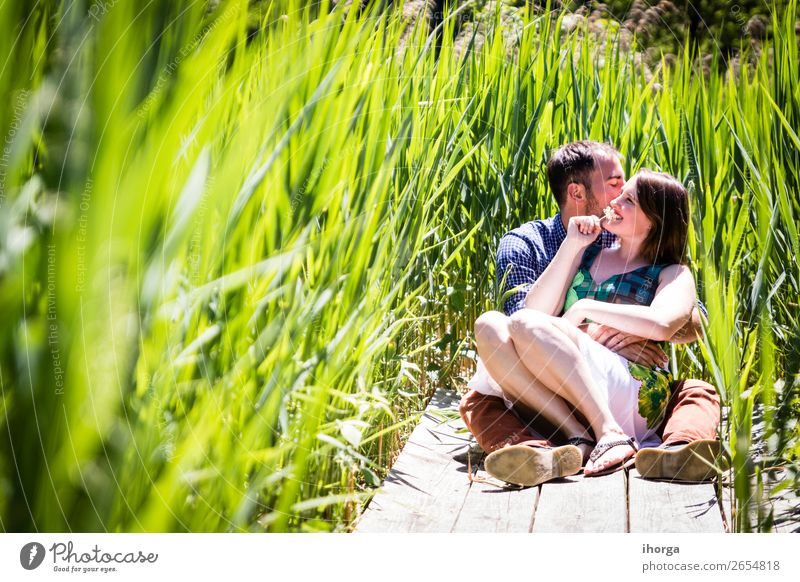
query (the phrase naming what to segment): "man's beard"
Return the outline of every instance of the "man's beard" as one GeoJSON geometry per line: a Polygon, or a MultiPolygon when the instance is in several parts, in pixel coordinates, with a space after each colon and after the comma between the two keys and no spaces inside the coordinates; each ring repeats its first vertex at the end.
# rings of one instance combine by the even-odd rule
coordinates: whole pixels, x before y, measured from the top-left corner
{"type": "Polygon", "coordinates": [[[587,196],[586,215],[602,216],[603,210],[592,192],[587,191],[587,196]]]}

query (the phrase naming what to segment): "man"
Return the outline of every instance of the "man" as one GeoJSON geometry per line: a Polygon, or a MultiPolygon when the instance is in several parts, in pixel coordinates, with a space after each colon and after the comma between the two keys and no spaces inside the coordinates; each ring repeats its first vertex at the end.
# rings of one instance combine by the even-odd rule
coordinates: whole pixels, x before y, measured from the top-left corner
{"type": "MultiPolygon", "coordinates": [[[[497,274],[500,292],[517,288],[503,304],[507,316],[524,307],[527,292],[552,260],[566,236],[566,226],[572,216],[601,215],[604,208],[619,195],[625,181],[619,153],[608,145],[589,141],[580,141],[563,146],[554,153],[547,165],[548,181],[560,210],[554,217],[527,223],[505,235],[500,242],[497,257],[497,274]]],[[[584,463],[592,445],[581,438],[569,446],[555,440],[558,429],[533,411],[516,404],[510,410],[502,398],[472,389],[460,402],[460,414],[481,447],[488,453],[486,468],[493,476],[511,483],[533,485],[575,472],[576,445],[581,447],[584,463]]],[[[695,481],[705,480],[715,476],[714,462],[721,450],[715,435],[720,416],[719,398],[713,386],[698,380],[676,381],[661,429],[663,444],[656,449],[643,449],[636,454],[636,468],[643,477],[695,481]]],[[[647,366],[667,363],[667,356],[654,342],[598,324],[589,324],[582,327],[589,336],[627,359],[647,366]]],[[[515,351],[508,327],[508,317],[480,318],[476,324],[476,334],[491,350],[505,350],[511,364],[505,378],[494,379],[501,385],[524,367],[515,351]]],[[[701,334],[700,314],[696,307],[691,321],[671,339],[678,344],[693,341],[701,334]]],[[[601,242],[605,247],[613,244],[613,236],[604,231],[601,242]]]]}

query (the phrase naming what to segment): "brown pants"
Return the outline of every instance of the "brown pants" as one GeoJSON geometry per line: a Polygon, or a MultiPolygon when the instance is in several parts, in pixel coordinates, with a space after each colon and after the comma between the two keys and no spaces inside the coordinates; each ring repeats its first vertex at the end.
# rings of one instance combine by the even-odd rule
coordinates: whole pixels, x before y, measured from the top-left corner
{"type": "MultiPolygon", "coordinates": [[[[519,404],[515,405],[513,411],[506,408],[504,401],[500,398],[481,394],[472,390],[463,397],[459,407],[460,413],[470,431],[484,450],[488,453],[507,445],[526,444],[537,446],[557,446],[565,442],[554,426],[533,411],[519,404]]],[[[701,439],[715,439],[720,417],[720,401],[716,391],[712,385],[699,380],[690,379],[676,382],[665,416],[659,431],[664,444],[674,444],[701,439]]]]}

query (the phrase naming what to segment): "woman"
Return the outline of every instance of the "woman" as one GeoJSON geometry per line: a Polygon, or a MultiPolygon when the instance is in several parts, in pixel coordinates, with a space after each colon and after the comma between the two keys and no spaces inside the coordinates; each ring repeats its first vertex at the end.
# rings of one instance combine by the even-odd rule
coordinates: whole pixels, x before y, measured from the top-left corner
{"type": "MultiPolygon", "coordinates": [[[[593,447],[584,471],[587,476],[603,474],[619,468],[634,455],[638,447],[658,445],[656,430],[664,415],[669,397],[670,375],[666,370],[634,365],[584,334],[577,326],[589,320],[641,337],[665,342],[690,319],[695,302],[695,286],[690,270],[684,265],[688,223],[688,197],[682,185],[667,174],[641,171],[627,183],[602,220],[593,216],[571,218],[565,240],[552,262],[526,295],[526,307],[510,316],[509,328],[517,353],[534,380],[523,388],[500,387],[506,399],[524,404],[561,428],[571,443],[593,447]],[[618,237],[619,245],[605,250],[592,244],[604,228],[618,237]],[[585,426],[572,411],[580,412],[597,440],[593,442],[585,426]]],[[[478,336],[478,353],[489,377],[502,378],[504,370],[478,336]]]]}

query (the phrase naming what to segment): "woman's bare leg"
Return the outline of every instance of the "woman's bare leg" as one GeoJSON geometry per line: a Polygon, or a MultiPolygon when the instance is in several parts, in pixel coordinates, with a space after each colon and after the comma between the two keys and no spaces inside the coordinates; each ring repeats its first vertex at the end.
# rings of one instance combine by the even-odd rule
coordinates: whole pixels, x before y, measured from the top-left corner
{"type": "Polygon", "coordinates": [[[475,324],[478,352],[492,379],[496,381],[505,394],[512,400],[518,400],[541,415],[565,434],[568,438],[576,436],[588,437],[589,433],[583,423],[577,420],[565,400],[541,383],[521,361],[509,331],[510,318],[504,314],[496,311],[481,314],[475,324]]]}
{"type": "MultiPolygon", "coordinates": [[[[607,400],[595,384],[587,364],[578,348],[578,336],[581,332],[568,322],[533,310],[520,310],[511,316],[509,331],[520,361],[547,388],[570,402],[585,416],[600,444],[618,439],[623,432],[610,410],[607,400]]],[[[598,472],[630,457],[634,452],[630,446],[621,445],[610,449],[595,463],[589,463],[586,468],[586,475],[598,472]]]]}

